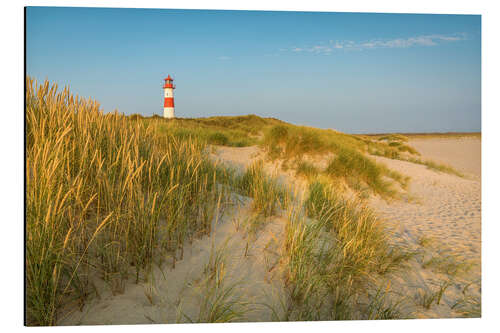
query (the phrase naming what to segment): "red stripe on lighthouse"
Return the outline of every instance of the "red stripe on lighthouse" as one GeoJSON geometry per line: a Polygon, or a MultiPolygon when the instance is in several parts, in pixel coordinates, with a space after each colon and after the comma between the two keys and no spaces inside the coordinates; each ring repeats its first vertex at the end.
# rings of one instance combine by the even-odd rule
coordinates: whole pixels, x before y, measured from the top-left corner
{"type": "Polygon", "coordinates": [[[169,98],[165,98],[164,101],[164,107],[174,107],[174,99],[170,97],[169,98]]]}

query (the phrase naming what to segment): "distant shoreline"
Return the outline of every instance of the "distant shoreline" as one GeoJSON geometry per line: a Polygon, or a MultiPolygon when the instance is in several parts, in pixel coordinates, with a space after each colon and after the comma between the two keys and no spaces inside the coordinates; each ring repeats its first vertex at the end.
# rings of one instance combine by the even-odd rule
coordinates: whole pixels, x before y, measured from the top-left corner
{"type": "Polygon", "coordinates": [[[351,135],[358,136],[381,136],[393,134],[400,134],[409,137],[427,137],[425,138],[434,137],[481,137],[481,132],[434,132],[422,133],[414,132],[416,133],[409,132],[411,133],[399,132],[388,132],[386,133],[381,133],[353,134],[351,135]]]}

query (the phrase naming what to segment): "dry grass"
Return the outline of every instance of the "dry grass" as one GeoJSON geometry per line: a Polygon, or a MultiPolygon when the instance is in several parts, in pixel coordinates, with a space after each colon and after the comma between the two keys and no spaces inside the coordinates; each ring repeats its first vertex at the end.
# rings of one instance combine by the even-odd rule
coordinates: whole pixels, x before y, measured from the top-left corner
{"type": "Polygon", "coordinates": [[[308,197],[304,204],[304,209],[290,209],[288,218],[282,252],[282,262],[288,298],[283,320],[335,320],[358,319],[383,319],[398,318],[400,315],[396,305],[387,301],[385,295],[388,291],[381,290],[371,295],[367,304],[362,304],[359,300],[370,288],[374,288],[379,277],[402,267],[409,256],[405,256],[401,249],[389,246],[386,232],[378,220],[369,209],[360,206],[358,202],[353,202],[342,199],[327,183],[314,182],[310,185],[308,197]]]}
{"type": "Polygon", "coordinates": [[[137,283],[146,275],[158,253],[168,254],[172,259],[172,264],[183,255],[184,240],[200,235],[210,233],[212,220],[218,204],[225,196],[224,187],[216,186],[222,171],[209,161],[204,152],[204,146],[196,140],[180,140],[174,135],[160,135],[155,125],[130,120],[118,113],[103,115],[96,102],[75,97],[66,89],[57,93],[57,86],[50,86],[47,81],[40,85],[27,77],[26,105],[26,271],[27,312],[26,319],[28,325],[54,325],[65,305],[82,304],[93,291],[91,277],[96,274],[108,282],[111,288],[118,292],[125,279],[132,276],[137,283]]]}

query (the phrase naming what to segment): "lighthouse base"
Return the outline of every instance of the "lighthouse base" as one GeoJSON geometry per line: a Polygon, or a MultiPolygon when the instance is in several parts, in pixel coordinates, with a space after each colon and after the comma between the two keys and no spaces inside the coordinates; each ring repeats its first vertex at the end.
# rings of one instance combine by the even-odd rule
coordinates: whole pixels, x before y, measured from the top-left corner
{"type": "Polygon", "coordinates": [[[173,107],[165,107],[164,110],[163,117],[166,118],[175,118],[175,114],[174,109],[173,107]]]}

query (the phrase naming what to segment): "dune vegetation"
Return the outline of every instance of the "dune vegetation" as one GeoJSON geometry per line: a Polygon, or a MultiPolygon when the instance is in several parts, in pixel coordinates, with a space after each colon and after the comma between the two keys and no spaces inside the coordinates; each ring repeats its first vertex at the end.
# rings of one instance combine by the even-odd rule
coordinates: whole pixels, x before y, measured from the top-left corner
{"type": "Polygon", "coordinates": [[[26,265],[27,323],[34,325],[51,325],[56,323],[58,309],[73,303],[82,305],[93,290],[92,278],[96,275],[109,283],[110,288],[119,292],[125,279],[144,280],[155,258],[163,258],[159,253],[169,253],[174,267],[177,259],[182,259],[184,242],[211,231],[211,222],[219,204],[226,199],[225,188],[216,185],[224,181],[224,171],[208,160],[204,151],[204,145],[195,139],[185,140],[170,134],[161,134],[154,125],[130,122],[125,116],[116,113],[104,115],[96,102],[79,98],[70,94],[67,88],[58,93],[56,85],[49,86],[48,81],[38,86],[28,77],[26,96],[26,265]]]}
{"type": "MultiPolygon", "coordinates": [[[[263,118],[255,115],[241,116],[224,116],[192,119],[188,118],[164,119],[158,116],[144,117],[137,115],[131,115],[130,119],[146,122],[158,122],[160,131],[174,133],[181,137],[195,137],[209,144],[236,147],[259,145],[265,149],[270,159],[281,159],[285,161],[282,165],[285,169],[290,168],[308,177],[322,172],[309,161],[308,157],[320,156],[329,153],[333,156],[341,155],[336,160],[330,170],[339,166],[337,171],[326,173],[345,179],[350,186],[359,189],[360,182],[342,173],[342,166],[346,164],[358,174],[372,173],[372,178],[370,182],[363,181],[363,185],[379,195],[386,197],[393,197],[398,193],[387,179],[391,179],[404,188],[409,180],[403,176],[391,172],[381,164],[370,159],[366,155],[380,156],[425,165],[430,169],[463,177],[463,174],[448,165],[420,158],[420,153],[407,144],[409,137],[402,134],[352,135],[329,129],[322,129],[290,124],[274,118],[263,118]],[[378,174],[374,179],[374,172],[378,174]]],[[[411,137],[442,137],[438,134],[410,134],[411,137]]],[[[457,133],[455,137],[481,135],[476,133],[457,133]]]]}
{"type": "Polygon", "coordinates": [[[385,299],[387,292],[376,291],[383,276],[396,270],[403,269],[406,261],[411,258],[412,254],[402,249],[388,245],[388,234],[372,211],[358,202],[347,200],[340,196],[328,182],[317,180],[310,183],[305,201],[288,212],[288,222],[286,226],[283,248],[284,268],[289,306],[280,320],[338,320],[361,319],[397,319],[405,316],[398,308],[397,304],[385,299]]]}
{"type": "MultiPolygon", "coordinates": [[[[196,239],[211,234],[214,223],[234,201],[234,194],[251,198],[251,208],[255,218],[250,218],[245,229],[255,235],[269,216],[279,216],[285,219],[284,234],[278,247],[280,273],[285,289],[280,309],[270,306],[276,320],[390,319],[408,316],[386,297],[388,292],[380,284],[386,275],[403,268],[413,254],[388,243],[389,234],[375,215],[361,201],[345,199],[333,184],[342,179],[351,187],[365,187],[384,197],[397,195],[394,183],[405,186],[408,179],[367,157],[365,153],[386,155],[399,154],[413,155],[400,137],[381,140],[374,140],[333,131],[290,125],[276,119],[251,116],[164,120],[158,117],[126,116],[117,112],[104,114],[97,102],[72,95],[67,88],[58,91],[57,85],[39,84],[28,77],[26,96],[26,324],[31,325],[54,325],[68,312],[83,308],[87,301],[97,294],[95,279],[103,280],[114,295],[124,292],[125,281],[146,282],[153,266],[167,265],[172,268],[183,259],[185,247],[196,239]],[[241,172],[226,165],[220,165],[209,158],[209,144],[232,146],[260,145],[270,159],[280,159],[309,180],[305,198],[298,198],[292,189],[266,173],[261,160],[241,172]],[[306,158],[326,154],[332,156],[323,170],[306,158]]],[[[188,317],[190,322],[221,322],[245,319],[247,305],[235,300],[233,287],[223,289],[224,271],[223,256],[214,252],[206,271],[206,288],[197,318],[188,317]]]]}
{"type": "Polygon", "coordinates": [[[394,141],[386,142],[378,140],[372,140],[331,130],[292,125],[273,118],[263,118],[253,115],[248,116],[220,117],[189,119],[179,118],[168,120],[157,117],[143,118],[131,116],[133,120],[148,123],[158,123],[159,130],[163,133],[173,133],[177,136],[185,138],[196,138],[208,144],[237,147],[256,145],[262,146],[270,160],[281,160],[283,169],[293,169],[297,174],[312,177],[322,173],[333,178],[345,180],[348,185],[357,190],[364,188],[372,191],[384,197],[393,197],[397,195],[397,191],[393,186],[394,181],[404,188],[408,180],[402,175],[390,171],[381,164],[366,156],[366,153],[393,158],[401,158],[406,151],[407,155],[419,154],[408,146],[403,144],[397,147],[390,146],[394,141]],[[320,169],[310,161],[311,158],[323,156],[330,153],[331,160],[327,168],[320,169]]]}

